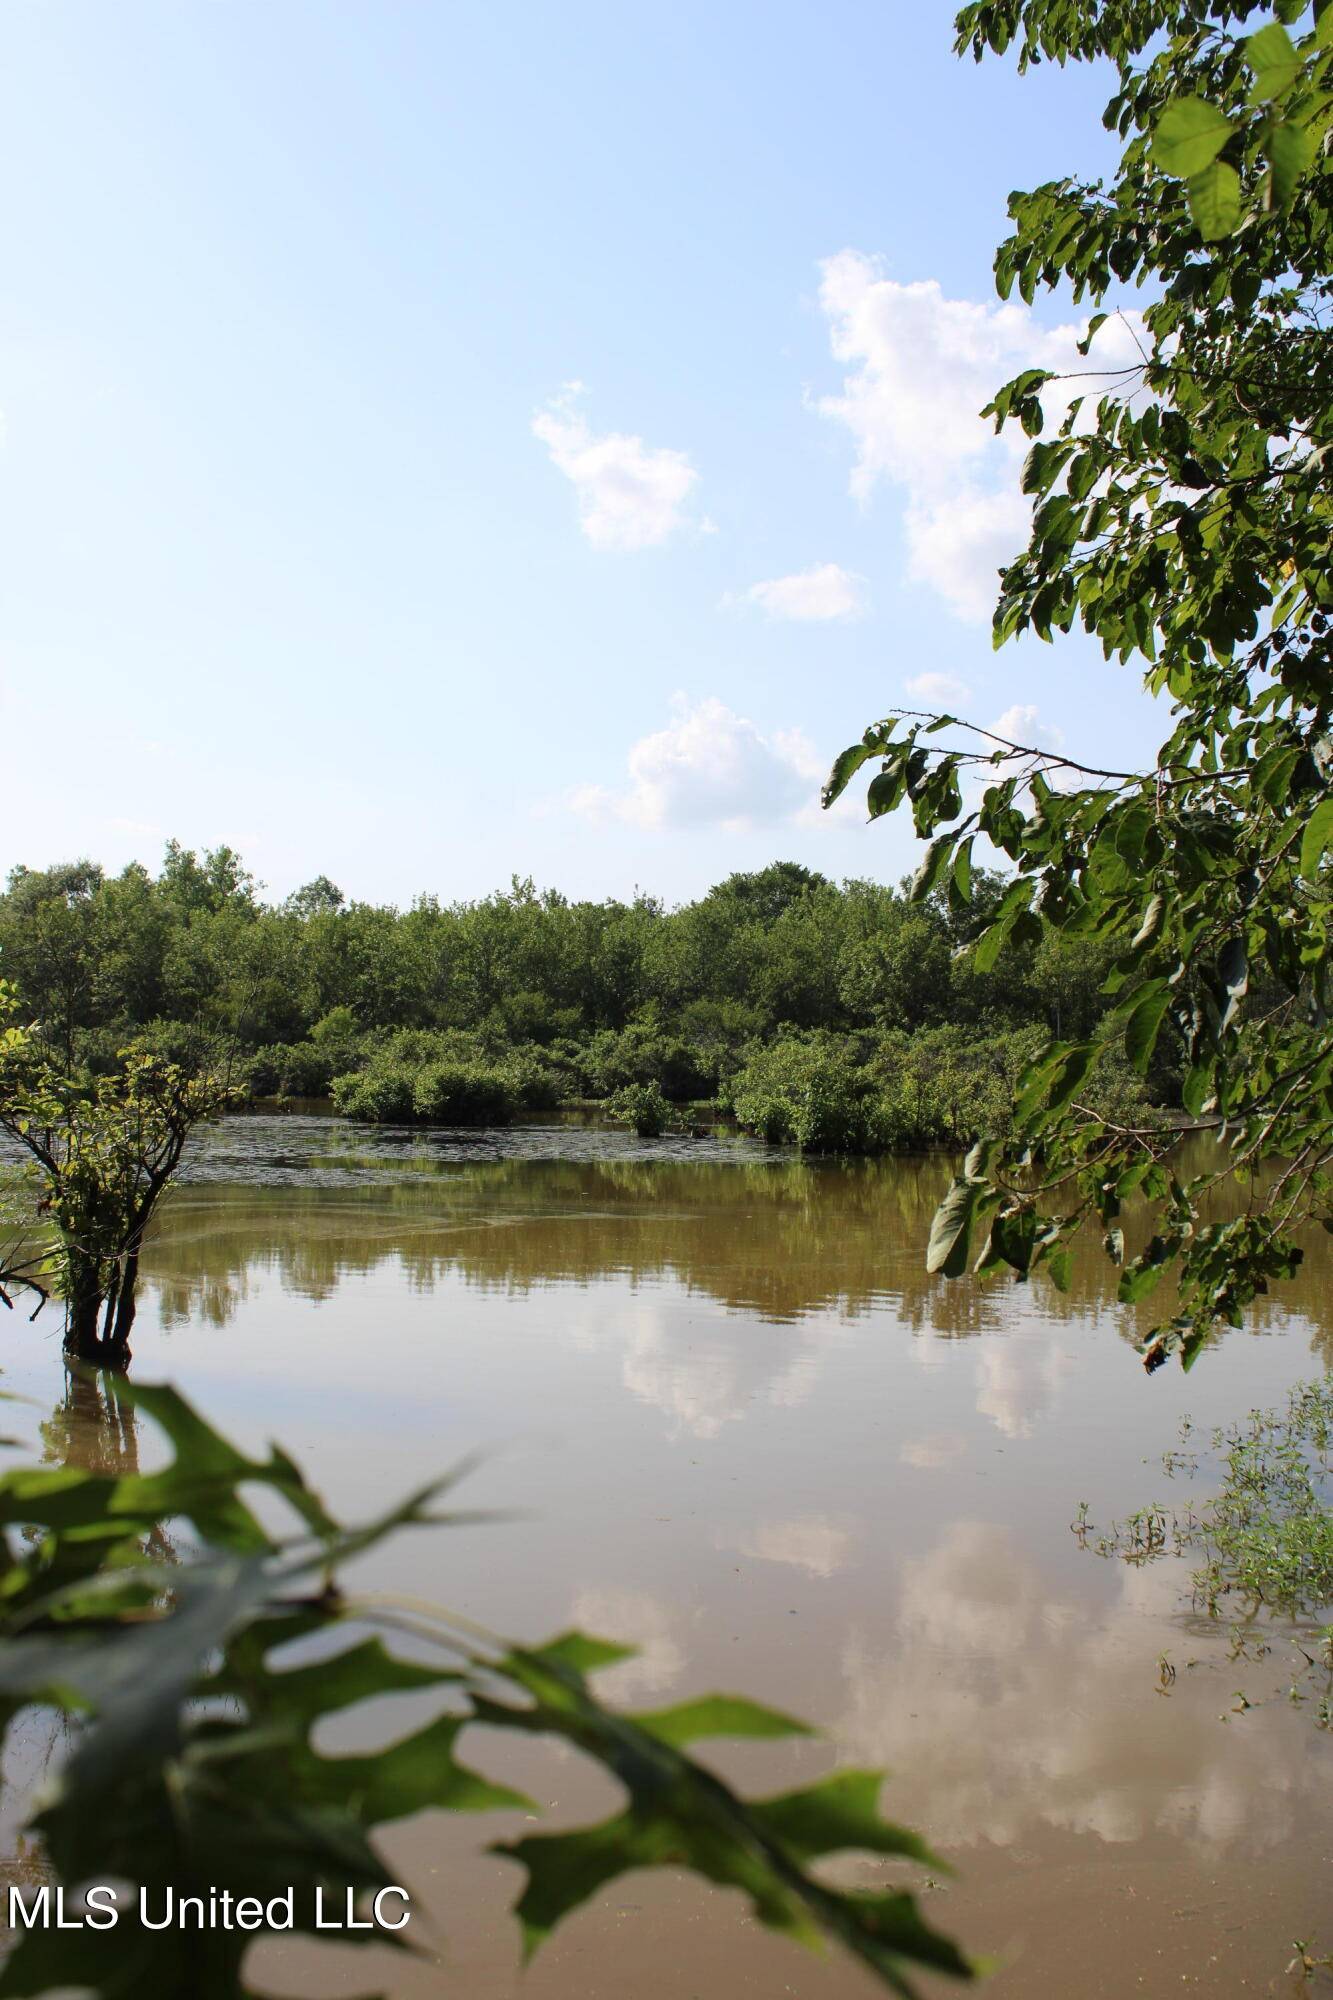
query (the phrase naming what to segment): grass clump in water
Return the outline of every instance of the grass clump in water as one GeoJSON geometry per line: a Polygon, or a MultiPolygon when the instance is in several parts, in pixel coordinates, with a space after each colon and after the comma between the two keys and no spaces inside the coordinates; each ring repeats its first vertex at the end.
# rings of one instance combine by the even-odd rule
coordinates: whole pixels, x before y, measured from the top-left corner
{"type": "MultiPolygon", "coordinates": [[[[1269,1649],[1261,1634],[1274,1617],[1294,1621],[1305,1629],[1292,1642],[1306,1664],[1299,1675],[1312,1674],[1330,1683],[1316,1703],[1320,1726],[1333,1726],[1333,1623],[1327,1622],[1333,1599],[1333,1377],[1295,1386],[1285,1407],[1251,1411],[1242,1422],[1213,1430],[1205,1447],[1192,1447],[1193,1427],[1187,1418],[1181,1426],[1182,1446],[1163,1455],[1167,1474],[1193,1477],[1206,1467],[1221,1475],[1217,1490],[1200,1504],[1175,1509],[1155,1502],[1098,1534],[1083,1502],[1073,1527],[1081,1546],[1138,1565],[1166,1555],[1202,1557],[1191,1581],[1194,1607],[1217,1619],[1230,1615],[1243,1653],[1257,1640],[1261,1657],[1269,1649]]],[[[1292,1699],[1306,1698],[1294,1684],[1292,1699]]]]}

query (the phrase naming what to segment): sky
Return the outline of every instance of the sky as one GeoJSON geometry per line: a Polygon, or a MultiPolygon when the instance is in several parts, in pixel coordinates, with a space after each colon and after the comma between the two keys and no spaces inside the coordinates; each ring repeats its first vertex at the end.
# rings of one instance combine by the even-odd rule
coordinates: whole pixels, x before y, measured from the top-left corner
{"type": "MultiPolygon", "coordinates": [[[[893,706],[940,706],[1100,763],[1141,756],[1167,728],[1125,668],[1081,638],[990,648],[995,568],[1024,541],[1020,441],[997,440],[977,414],[994,387],[1025,365],[1069,366],[1084,314],[1063,298],[999,305],[990,278],[1009,189],[1114,165],[1099,119],[1110,78],[1085,68],[1029,74],[952,56],[950,6],[861,0],[454,4],[447,0],[0,0],[0,170],[6,190],[0,275],[0,721],[9,751],[0,810],[0,868],[74,858],[158,866],[165,841],[237,848],[273,898],[324,872],[356,899],[471,898],[527,876],[576,896],[693,897],[732,871],[790,857],[832,875],[897,880],[917,851],[906,820],[866,826],[859,798],[822,815],[817,791],[833,755],[893,706]]],[[[1113,319],[1093,349],[1110,366],[1133,335],[1113,319]]]]}

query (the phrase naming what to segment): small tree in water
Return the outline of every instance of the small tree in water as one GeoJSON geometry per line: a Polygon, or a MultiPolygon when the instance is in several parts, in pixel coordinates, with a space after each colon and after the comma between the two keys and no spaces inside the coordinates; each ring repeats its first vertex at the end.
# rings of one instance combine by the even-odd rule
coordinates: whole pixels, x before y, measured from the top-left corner
{"type": "Polygon", "coordinates": [[[222,1068],[205,1057],[182,1063],[143,1049],[124,1049],[110,1074],[73,1073],[54,1059],[39,1037],[11,1028],[0,1048],[0,1127],[26,1149],[40,1172],[39,1212],[55,1233],[46,1264],[66,1311],[65,1348],[73,1357],[102,1366],[123,1367],[129,1360],[141,1247],[155,1206],[177,1170],[187,1137],[197,1124],[218,1114],[234,1092],[222,1068]]]}

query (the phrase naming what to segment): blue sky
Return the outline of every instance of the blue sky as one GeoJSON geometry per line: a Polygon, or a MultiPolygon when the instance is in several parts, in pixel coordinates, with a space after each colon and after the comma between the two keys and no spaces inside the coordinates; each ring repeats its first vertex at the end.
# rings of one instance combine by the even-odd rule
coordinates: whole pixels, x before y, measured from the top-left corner
{"type": "Polygon", "coordinates": [[[1079,641],[991,650],[984,607],[997,554],[1021,538],[1014,457],[974,417],[989,388],[1026,363],[1066,356],[1079,314],[1059,300],[997,310],[989,273],[1009,188],[1112,163],[1099,121],[1107,78],[1083,70],[1029,76],[951,57],[950,7],[875,4],[455,5],[420,0],[9,2],[0,8],[0,162],[9,194],[0,271],[0,711],[9,745],[0,863],[159,858],[164,839],[237,846],[276,896],[323,870],[360,898],[467,897],[526,874],[575,894],[692,896],[731,870],[787,855],[834,873],[894,878],[913,861],[910,828],[817,814],[817,777],[833,753],[891,705],[939,696],[984,723],[1017,709],[1027,733],[1108,760],[1156,740],[1135,676],[1079,641]]]}

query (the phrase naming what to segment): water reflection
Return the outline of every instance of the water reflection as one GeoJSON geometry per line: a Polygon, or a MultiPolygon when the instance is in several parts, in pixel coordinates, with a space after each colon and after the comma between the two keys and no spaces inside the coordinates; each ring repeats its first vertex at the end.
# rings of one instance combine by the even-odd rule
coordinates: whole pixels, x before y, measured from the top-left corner
{"type": "MultiPolygon", "coordinates": [[[[967,1519],[951,1524],[926,1552],[905,1561],[893,1636],[887,1645],[858,1630],[845,1640],[840,1661],[848,1697],[838,1734],[862,1756],[898,1769],[929,1770],[929,1782],[911,1785],[913,1811],[929,1802],[932,1830],[952,1846],[1017,1843],[1044,1826],[1125,1844],[1158,1829],[1200,1840],[1217,1851],[1242,1843],[1251,1851],[1288,1842],[1303,1810],[1326,1806],[1328,1767],[1324,1746],[1267,1726],[1252,1730],[1223,1721],[1245,1667],[1229,1662],[1206,1627],[1181,1619],[1179,1566],[1114,1569],[1106,1602],[1092,1608],[1081,1590],[1057,1591],[1007,1527],[967,1519]],[[1171,1649],[1179,1668],[1169,1695],[1158,1692],[1150,1668],[1155,1650],[1171,1649]]],[[[1251,1690],[1280,1696],[1290,1649],[1249,1674],[1251,1690]]]]}
{"type": "Polygon", "coordinates": [[[84,1468],[109,1477],[136,1476],[139,1472],[140,1427],[135,1411],[123,1393],[124,1383],[116,1374],[68,1363],[64,1368],[64,1394],[40,1425],[41,1457],[46,1464],[84,1468]]]}
{"type": "MultiPolygon", "coordinates": [[[[1107,1320],[1121,1338],[1134,1341],[1163,1314],[1165,1293],[1130,1309],[1114,1301],[1113,1272],[1092,1242],[1079,1246],[1069,1293],[1057,1293],[1043,1277],[1016,1291],[1009,1279],[954,1285],[925,1276],[921,1248],[949,1169],[937,1157],[860,1162],[806,1162],[733,1140],[639,1142],[623,1134],[537,1127],[520,1134],[527,1149],[517,1157],[461,1159],[459,1143],[335,1126],[326,1119],[253,1118],[230,1121],[210,1133],[190,1163],[189,1181],[166,1204],[147,1265],[166,1326],[197,1318],[221,1327],[233,1318],[258,1273],[277,1273],[285,1289],[312,1299],[328,1298],[343,1278],[397,1263],[413,1288],[428,1291],[453,1272],[477,1289],[517,1297],[546,1286],[625,1278],[635,1287],[666,1280],[775,1326],[830,1312],[851,1320],[889,1303],[902,1325],[935,1338],[964,1338],[1000,1328],[1019,1310],[1059,1324],[1099,1327],[1107,1320]],[[389,1174],[404,1157],[414,1162],[411,1172],[389,1174]],[[586,1156],[566,1156],[575,1140],[586,1156]]],[[[1266,1335],[1304,1313],[1333,1361],[1323,1248],[1318,1246],[1301,1277],[1252,1308],[1247,1331],[1266,1335]]],[[[1011,1410],[1028,1407],[1030,1383],[994,1387],[997,1409],[1011,1410]]]]}
{"type": "MultiPolygon", "coordinates": [[[[1241,1666],[1182,1606],[1183,1564],[1130,1572],[1079,1553],[1067,1524],[1082,1497],[1102,1522],[1161,1495],[1156,1463],[1186,1408],[1204,1425],[1274,1402],[1329,1355],[1330,1242],[1304,1272],[1188,1378],[1171,1369],[1148,1381],[1125,1348],[1153,1314],[1119,1307],[1094,1246],[1080,1255],[1070,1290],[927,1280],[920,1251],[947,1167],[935,1160],[819,1165],[707,1141],[649,1158],[633,1141],[580,1132],[578,1157],[539,1157],[556,1142],[528,1133],[519,1157],[462,1157],[447,1146],[300,1120],[245,1120],[221,1129],[166,1207],[150,1247],[136,1366],[148,1380],[169,1375],[245,1447],[280,1437],[346,1518],[361,1518],[476,1445],[512,1444],[475,1477],[472,1501],[518,1512],[504,1528],[405,1540],[376,1555],[376,1585],[446,1602],[492,1628],[532,1638],[576,1624],[639,1646],[603,1682],[610,1697],[651,1706],[730,1686],[825,1725],[826,1744],[746,1748],[741,1775],[759,1791],[802,1781],[839,1758],[891,1767],[887,1809],[955,1853],[963,1881],[943,1918],[982,1950],[1007,1944],[1017,1902],[1031,1915],[1029,1957],[993,1982],[995,1996],[1168,1994],[1213,1946],[1218,1897],[1259,1914],[1232,1947],[1236,1989],[1266,1990],[1275,1955],[1321,1917],[1331,1821],[1325,1743],[1282,1695],[1283,1656],[1241,1666]],[[1084,1953],[1090,1925],[1106,1926],[1107,1872],[1120,1864],[1163,1904],[1155,1927],[1119,1923],[1094,1980],[1084,1953]],[[1156,1661],[1166,1651],[1179,1670],[1169,1695],[1158,1693],[1156,1661]],[[1256,1706],[1229,1716],[1240,1686],[1256,1706]]],[[[860,1974],[765,1956],[751,1929],[670,1884],[617,1893],[539,1959],[523,2000],[678,2000],[690,1993],[798,1990],[828,2000],[865,1996],[860,1974]]],[[[404,1831],[401,1864],[436,1910],[476,2000],[505,2000],[519,1991],[504,1869],[475,1853],[498,1829],[404,1831]]],[[[161,1450],[109,1386],[72,1376],[40,1438],[52,1459],[129,1471],[161,1450]]],[[[545,1783],[524,1769],[495,1773],[572,1812],[578,1779],[566,1763],[545,1783]]],[[[406,2000],[410,1975],[389,1967],[383,1989],[406,2000]]]]}

